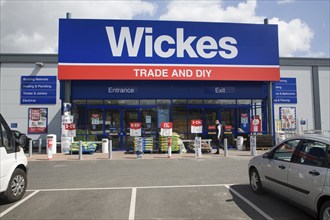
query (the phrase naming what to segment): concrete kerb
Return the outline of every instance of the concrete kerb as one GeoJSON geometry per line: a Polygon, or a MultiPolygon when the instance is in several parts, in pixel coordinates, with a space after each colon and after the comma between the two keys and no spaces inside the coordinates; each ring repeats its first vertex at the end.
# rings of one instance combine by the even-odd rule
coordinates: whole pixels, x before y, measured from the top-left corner
{"type": "MultiPolygon", "coordinates": [[[[195,154],[191,153],[173,154],[171,158],[168,158],[168,154],[162,153],[164,154],[154,153],[143,154],[142,159],[165,159],[169,160],[174,159],[193,159],[197,160],[204,159],[230,158],[249,159],[253,157],[250,151],[245,151],[229,150],[229,156],[225,157],[223,151],[221,150],[220,154],[208,153],[202,154],[202,158],[195,158],[195,154]]],[[[109,159],[108,153],[83,154],[82,157],[83,160],[132,160],[137,158],[135,154],[128,154],[124,151],[113,151],[112,159],[109,159]]],[[[52,161],[79,161],[79,154],[75,154],[71,155],[71,154],[58,153],[53,155],[52,161]]],[[[28,157],[28,161],[44,161],[48,160],[47,154],[34,154],[30,157],[28,157]]],[[[258,151],[258,155],[263,153],[266,151],[258,151]]]]}

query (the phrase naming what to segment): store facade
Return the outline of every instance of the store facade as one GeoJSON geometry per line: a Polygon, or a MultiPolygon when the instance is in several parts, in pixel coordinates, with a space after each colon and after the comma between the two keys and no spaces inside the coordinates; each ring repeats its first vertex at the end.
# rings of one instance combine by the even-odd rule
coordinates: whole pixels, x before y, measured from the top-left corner
{"type": "Polygon", "coordinates": [[[217,118],[221,121],[231,141],[236,135],[250,134],[250,119],[256,116],[260,118],[259,133],[268,133],[267,98],[268,82],[280,79],[279,67],[277,25],[261,25],[217,23],[148,21],[101,20],[60,19],[58,76],[61,83],[61,98],[73,104],[74,119],[77,124],[79,139],[91,141],[111,137],[115,146],[119,149],[128,149],[132,144],[133,138],[129,136],[129,123],[134,122],[142,122],[142,135],[158,139],[161,122],[173,122],[173,130],[183,139],[192,139],[196,134],[191,133],[190,122],[197,119],[203,121],[203,131],[200,135],[204,138],[213,138],[215,130],[214,123],[217,118]],[[87,37],[86,30],[90,30],[87,37]],[[77,42],[77,36],[81,37],[77,42]],[[260,46],[256,47],[257,42],[260,46]]]}

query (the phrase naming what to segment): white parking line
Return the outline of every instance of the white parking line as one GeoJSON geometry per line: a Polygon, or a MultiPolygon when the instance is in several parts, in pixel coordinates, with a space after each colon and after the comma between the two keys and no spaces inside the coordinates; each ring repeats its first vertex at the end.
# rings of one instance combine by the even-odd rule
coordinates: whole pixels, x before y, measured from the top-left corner
{"type": "Polygon", "coordinates": [[[30,198],[39,192],[39,190],[38,190],[34,191],[34,192],[27,196],[23,199],[18,202],[4,211],[0,213],[0,218],[2,217],[17,207],[30,198]]]}
{"type": "Polygon", "coordinates": [[[269,220],[273,220],[273,218],[272,218],[264,212],[251,202],[249,200],[242,196],[242,195],[232,188],[231,189],[231,185],[225,185],[225,187],[229,189],[232,192],[246,203],[252,207],[254,209],[266,219],[269,220]]]}
{"type": "Polygon", "coordinates": [[[132,192],[130,205],[129,216],[129,220],[134,220],[135,216],[136,199],[136,194],[137,190],[136,188],[132,188],[132,192]]]}
{"type": "Polygon", "coordinates": [[[184,188],[203,187],[208,187],[225,186],[229,184],[208,184],[206,185],[181,185],[163,186],[150,186],[132,187],[110,187],[92,188],[67,188],[59,189],[61,188],[55,189],[38,189],[26,190],[29,191],[37,191],[35,190],[42,192],[62,191],[77,191],[96,190],[123,190],[128,189],[130,190],[134,188],[139,189],[149,189],[168,188],[184,188]]]}

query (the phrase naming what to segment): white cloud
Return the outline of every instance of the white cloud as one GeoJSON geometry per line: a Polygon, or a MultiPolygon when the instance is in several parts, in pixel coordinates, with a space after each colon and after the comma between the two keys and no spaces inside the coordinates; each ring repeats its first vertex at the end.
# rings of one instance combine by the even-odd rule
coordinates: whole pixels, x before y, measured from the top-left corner
{"type": "MultiPolygon", "coordinates": [[[[232,6],[224,8],[221,0],[209,1],[178,1],[174,0],[168,4],[166,13],[160,16],[160,19],[165,20],[182,20],[203,21],[226,22],[251,23],[257,23],[262,24],[266,16],[256,15],[257,1],[253,0],[249,0],[245,2],[238,3],[237,6],[232,6]]],[[[305,54],[311,54],[311,42],[313,38],[313,32],[308,25],[299,19],[294,19],[288,22],[281,20],[278,18],[272,18],[268,20],[270,24],[278,24],[279,34],[279,52],[281,57],[289,56],[290,57],[295,55],[295,53],[302,52],[306,52],[305,54]]],[[[291,0],[284,0],[289,1],[291,0]]]]}
{"type": "Polygon", "coordinates": [[[58,18],[65,18],[67,12],[71,12],[73,18],[116,19],[131,19],[135,16],[141,14],[147,14],[151,16],[155,13],[157,8],[155,4],[141,0],[129,1],[29,1],[5,1],[1,0],[0,23],[1,27],[0,44],[0,53],[57,53],[58,29],[58,18]]]}
{"type": "Polygon", "coordinates": [[[277,3],[280,4],[287,4],[292,3],[296,0],[278,0],[277,3]]]}

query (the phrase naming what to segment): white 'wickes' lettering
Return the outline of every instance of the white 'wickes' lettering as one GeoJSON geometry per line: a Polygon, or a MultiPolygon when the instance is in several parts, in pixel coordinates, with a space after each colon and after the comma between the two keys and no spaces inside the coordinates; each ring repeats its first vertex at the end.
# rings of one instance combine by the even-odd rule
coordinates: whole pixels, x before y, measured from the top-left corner
{"type": "Polygon", "coordinates": [[[175,38],[168,35],[160,35],[154,39],[152,27],[137,27],[134,38],[132,41],[130,27],[121,27],[118,39],[116,37],[114,27],[111,26],[106,28],[106,30],[110,46],[113,56],[118,57],[122,56],[124,45],[126,45],[127,51],[129,57],[137,57],[143,38],[145,47],[144,49],[145,57],[151,57],[155,54],[160,57],[164,58],[168,58],[174,55],[179,58],[183,58],[187,55],[191,58],[196,58],[201,57],[207,59],[213,58],[218,55],[225,59],[233,59],[238,55],[237,42],[235,38],[226,36],[219,39],[218,42],[211,36],[204,36],[200,38],[196,36],[189,36],[185,38],[184,33],[184,28],[177,28],[175,38]]]}

